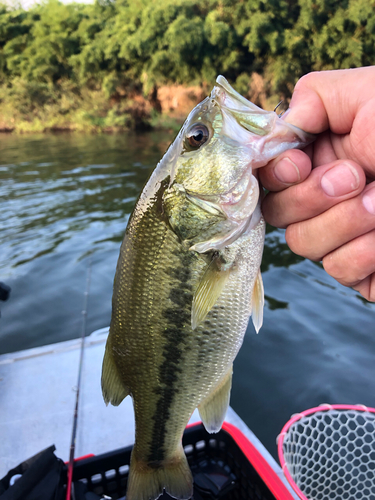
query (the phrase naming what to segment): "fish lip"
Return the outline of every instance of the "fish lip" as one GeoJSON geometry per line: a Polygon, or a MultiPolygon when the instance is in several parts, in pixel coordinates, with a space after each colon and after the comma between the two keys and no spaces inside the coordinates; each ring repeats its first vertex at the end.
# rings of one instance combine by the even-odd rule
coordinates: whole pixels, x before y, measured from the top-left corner
{"type": "Polygon", "coordinates": [[[229,111],[251,111],[256,114],[268,114],[269,112],[264,110],[253,103],[237,92],[222,75],[219,75],[216,80],[217,85],[215,85],[211,93],[211,95],[216,101],[219,106],[222,106],[229,111]],[[232,106],[228,105],[228,100],[232,101],[231,102],[232,106]]]}
{"type": "Polygon", "coordinates": [[[248,113],[255,115],[270,115],[274,114],[276,118],[286,125],[289,130],[294,132],[297,137],[304,143],[303,148],[312,142],[318,137],[314,134],[309,133],[292,124],[287,122],[274,111],[267,111],[257,106],[236,91],[221,74],[216,79],[217,86],[216,84],[211,92],[211,96],[222,109],[232,114],[233,112],[240,111],[245,111],[248,113]],[[230,100],[230,105],[228,105],[228,100],[230,100]]]}

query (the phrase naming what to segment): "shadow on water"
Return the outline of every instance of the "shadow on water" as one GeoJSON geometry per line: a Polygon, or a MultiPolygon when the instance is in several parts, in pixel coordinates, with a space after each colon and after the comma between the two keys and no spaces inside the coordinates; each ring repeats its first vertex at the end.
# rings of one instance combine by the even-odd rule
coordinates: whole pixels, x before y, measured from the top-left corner
{"type": "Polygon", "coordinates": [[[283,267],[287,268],[304,260],[305,259],[291,252],[284,239],[284,232],[273,227],[267,224],[266,231],[266,243],[264,249],[261,267],[262,273],[266,272],[272,266],[283,267]]]}
{"type": "MultiPolygon", "coordinates": [[[[88,332],[109,325],[113,279],[120,245],[129,216],[141,189],[149,175],[173,138],[164,132],[138,135],[79,135],[3,136],[0,148],[0,279],[13,287],[10,300],[1,305],[0,334],[0,353],[9,352],[77,337],[80,333],[83,297],[89,259],[93,263],[87,326],[88,332]]],[[[352,290],[342,287],[326,274],[319,263],[313,263],[293,254],[286,245],[284,231],[268,226],[262,269],[266,296],[263,328],[257,336],[250,322],[242,350],[235,361],[231,404],[272,453],[276,451],[275,438],[291,414],[324,402],[335,403],[361,403],[375,407],[375,352],[374,333],[375,305],[367,302],[352,290]]]]}

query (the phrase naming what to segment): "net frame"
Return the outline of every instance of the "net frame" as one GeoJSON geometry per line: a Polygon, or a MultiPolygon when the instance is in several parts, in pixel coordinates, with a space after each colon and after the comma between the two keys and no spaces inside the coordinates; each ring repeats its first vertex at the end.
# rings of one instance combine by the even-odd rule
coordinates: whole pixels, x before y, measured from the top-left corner
{"type": "MultiPolygon", "coordinates": [[[[285,476],[293,489],[301,500],[318,500],[321,498],[327,499],[336,497],[318,496],[306,496],[301,489],[301,479],[297,473],[293,478],[293,470],[299,469],[293,464],[288,461],[298,449],[298,446],[304,447],[308,440],[304,440],[303,444],[291,440],[297,435],[304,436],[295,431],[298,425],[309,425],[310,419],[315,417],[319,418],[327,415],[332,416],[334,421],[338,415],[365,416],[370,416],[369,421],[375,430],[375,408],[368,407],[364,405],[328,404],[321,405],[304,411],[292,416],[282,429],[277,439],[278,454],[280,463],[285,476]],[[288,452],[288,446],[294,446],[293,450],[288,452]]],[[[372,492],[370,497],[364,493],[358,496],[351,495],[343,497],[353,499],[358,498],[371,499],[375,498],[375,459],[373,458],[368,462],[372,464],[373,475],[371,488],[372,492]]],[[[371,456],[375,456],[375,432],[369,434],[373,438],[371,443],[367,443],[372,446],[371,456]]],[[[319,441],[319,433],[324,434],[317,428],[320,426],[316,426],[314,436],[314,444],[319,441]]],[[[316,449],[312,457],[308,457],[312,465],[318,453],[316,449]]],[[[336,453],[338,457],[340,453],[340,447],[336,453]]],[[[316,473],[320,468],[316,467],[316,473]]],[[[304,467],[307,468],[308,461],[304,467]]],[[[339,445],[338,441],[333,441],[339,445]]],[[[328,481],[332,481],[332,476],[328,481]]],[[[343,458],[342,454],[340,460],[343,458]]],[[[338,496],[335,498],[342,498],[338,496]]]]}

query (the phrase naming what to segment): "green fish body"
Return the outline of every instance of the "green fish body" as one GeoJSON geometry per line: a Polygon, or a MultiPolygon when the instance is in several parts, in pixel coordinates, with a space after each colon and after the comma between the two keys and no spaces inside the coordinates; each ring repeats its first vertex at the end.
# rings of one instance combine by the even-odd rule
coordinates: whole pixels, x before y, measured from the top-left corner
{"type": "Polygon", "coordinates": [[[260,209],[260,190],[253,171],[288,148],[304,146],[312,140],[311,136],[281,120],[276,114],[261,110],[234,91],[223,77],[218,77],[217,84],[210,95],[191,112],[177,137],[151,176],[140,197],[129,221],[121,248],[114,283],[112,319],[103,362],[102,386],[105,402],[117,405],[128,395],[132,396],[135,412],[136,434],[128,481],[127,500],[155,500],[165,490],[174,498],[189,499],[193,492],[193,480],[182,446],[181,437],[189,419],[196,407],[208,432],[219,432],[229,404],[233,362],[241,345],[251,314],[257,332],[262,324],[264,296],[261,276],[259,271],[264,243],[265,225],[260,209]]]}

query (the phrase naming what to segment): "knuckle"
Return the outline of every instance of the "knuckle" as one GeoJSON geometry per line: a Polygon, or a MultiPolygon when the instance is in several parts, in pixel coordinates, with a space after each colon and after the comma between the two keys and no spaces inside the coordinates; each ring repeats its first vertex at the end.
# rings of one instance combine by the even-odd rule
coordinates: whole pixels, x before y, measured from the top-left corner
{"type": "Polygon", "coordinates": [[[273,164],[274,160],[271,160],[267,165],[263,167],[258,170],[258,177],[261,184],[264,188],[269,190],[272,191],[274,186],[272,185],[274,184],[273,179],[273,172],[274,166],[273,164]]]}
{"type": "Polygon", "coordinates": [[[367,300],[372,301],[370,302],[375,302],[375,272],[370,278],[369,292],[367,300]]]}
{"type": "Polygon", "coordinates": [[[367,278],[356,285],[352,287],[361,294],[364,298],[370,302],[375,302],[375,273],[373,273],[373,274],[367,277],[367,278]]]}
{"type": "Polygon", "coordinates": [[[275,227],[285,228],[287,224],[286,224],[283,216],[283,212],[280,208],[278,202],[280,195],[279,193],[275,193],[269,192],[265,197],[262,203],[262,212],[266,222],[275,227]]]}
{"type": "Polygon", "coordinates": [[[362,281],[367,277],[367,273],[363,268],[362,264],[358,258],[350,252],[348,255],[348,249],[344,246],[324,256],[322,263],[325,270],[332,277],[345,286],[353,286],[362,281]]]}
{"type": "Polygon", "coordinates": [[[295,86],[294,91],[298,91],[299,92],[312,87],[318,73],[319,72],[311,72],[302,76],[297,82],[295,86]]]}
{"type": "Polygon", "coordinates": [[[368,300],[372,300],[375,292],[375,259],[373,251],[375,240],[375,231],[371,231],[340,246],[325,255],[323,259],[323,266],[327,273],[343,285],[347,286],[354,287],[368,300]]]}
{"type": "MultiPolygon", "coordinates": [[[[310,207],[314,200],[314,197],[311,196],[312,191],[308,183],[306,182],[304,183],[298,184],[294,187],[293,198],[293,209],[296,214],[305,214],[306,210],[306,207],[310,207]]],[[[313,214],[309,214],[310,216],[313,214]]]]}
{"type": "Polygon", "coordinates": [[[274,224],[274,220],[272,208],[272,202],[271,197],[272,199],[272,193],[267,193],[261,203],[261,209],[264,219],[265,217],[266,222],[272,225],[276,225],[274,224]]]}
{"type": "Polygon", "coordinates": [[[325,256],[324,256],[322,260],[323,267],[327,273],[341,283],[344,284],[343,281],[345,281],[342,271],[342,266],[338,264],[338,261],[333,254],[329,254],[325,256]]]}
{"type": "Polygon", "coordinates": [[[287,244],[292,251],[298,255],[305,257],[309,257],[305,242],[305,235],[303,229],[303,224],[299,223],[290,224],[286,229],[285,237],[287,244]]]}

